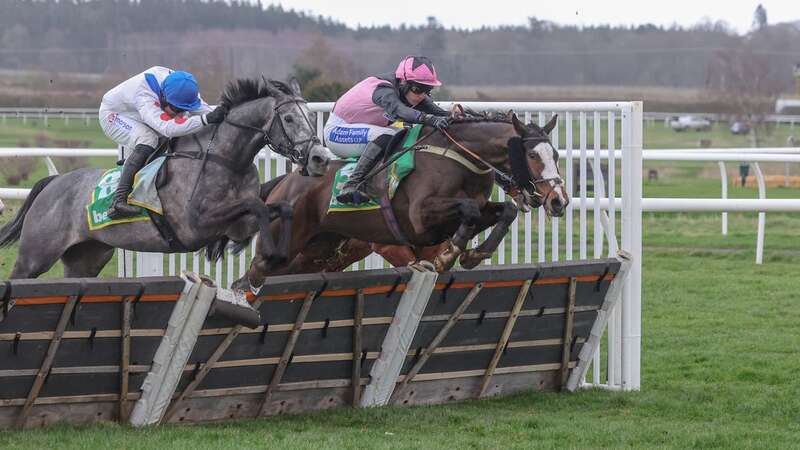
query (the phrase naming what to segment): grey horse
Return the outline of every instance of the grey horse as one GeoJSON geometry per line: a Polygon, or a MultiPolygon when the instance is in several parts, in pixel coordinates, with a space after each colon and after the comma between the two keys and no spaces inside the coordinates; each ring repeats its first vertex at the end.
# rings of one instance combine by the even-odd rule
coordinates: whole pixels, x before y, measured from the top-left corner
{"type": "Polygon", "coordinates": [[[260,149],[269,144],[275,151],[304,166],[309,175],[318,176],[324,174],[332,154],[317,140],[314,124],[296,81],[286,84],[276,81],[241,79],[228,83],[220,101],[231,109],[226,121],[216,127],[209,127],[194,135],[180,138],[172,145],[176,155],[165,162],[167,178],[158,191],[164,207],[164,218],[174,233],[162,233],[151,221],[124,223],[93,231],[88,230],[87,205],[94,187],[103,173],[103,169],[85,168],[40,180],[34,187],[15,218],[0,230],[0,248],[20,241],[17,259],[10,278],[35,278],[50,269],[61,258],[65,277],[95,277],[110,260],[115,248],[139,251],[172,253],[182,251],[195,251],[222,241],[245,242],[257,232],[260,236],[258,254],[278,261],[286,257],[291,224],[291,208],[286,204],[266,205],[259,197],[259,175],[253,161],[260,149]],[[269,227],[272,220],[281,220],[281,236],[277,245],[269,236],[269,227]]]}

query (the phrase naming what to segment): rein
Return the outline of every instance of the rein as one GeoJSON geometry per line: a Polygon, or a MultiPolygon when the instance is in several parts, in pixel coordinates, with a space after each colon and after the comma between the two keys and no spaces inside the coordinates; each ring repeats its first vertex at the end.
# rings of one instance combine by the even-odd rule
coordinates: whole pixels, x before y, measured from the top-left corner
{"type": "MultiPolygon", "coordinates": [[[[408,152],[416,149],[419,143],[420,143],[429,137],[438,130],[435,128],[430,131],[417,139],[411,145],[406,148],[395,154],[388,160],[383,163],[374,169],[368,174],[364,177],[363,183],[365,183],[380,172],[388,167],[396,161],[403,155],[408,152]]],[[[389,151],[389,149],[384,149],[385,151],[389,151]]]]}
{"type": "Polygon", "coordinates": [[[201,177],[204,171],[207,160],[208,162],[208,157],[212,148],[213,143],[218,131],[219,126],[215,126],[213,130],[208,144],[204,150],[201,146],[200,154],[202,157],[202,162],[200,170],[198,173],[193,186],[188,202],[191,206],[192,201],[201,177]]]}
{"type": "MultiPolygon", "coordinates": [[[[292,97],[281,102],[277,102],[273,107],[273,113],[267,123],[261,128],[233,121],[226,117],[224,122],[234,127],[254,132],[263,135],[264,143],[276,149],[281,154],[289,157],[296,163],[301,163],[303,154],[308,152],[309,147],[320,141],[312,131],[310,138],[297,142],[292,141],[281,121],[277,121],[281,126],[281,130],[284,136],[285,140],[289,142],[289,147],[274,142],[270,136],[270,132],[280,113],[280,108],[288,104],[295,104],[302,111],[299,107],[300,103],[307,103],[302,97],[292,97]],[[303,150],[296,150],[300,145],[304,145],[303,150]]],[[[235,162],[227,158],[211,153],[213,144],[219,128],[218,123],[214,128],[208,144],[205,148],[198,142],[201,151],[195,153],[175,152],[172,157],[182,157],[194,159],[202,159],[202,165],[194,182],[189,201],[191,203],[207,162],[211,160],[235,173],[238,168],[235,162]]],[[[313,127],[308,117],[303,112],[303,116],[311,131],[313,127]]]]}
{"type": "MultiPolygon", "coordinates": [[[[497,180],[501,185],[514,186],[520,189],[525,189],[519,185],[522,180],[518,180],[514,177],[510,176],[487,161],[485,160],[452,137],[446,130],[441,130],[444,135],[461,150],[495,172],[497,180]]],[[[533,179],[528,175],[528,183],[534,187],[532,194],[541,197],[537,190],[536,192],[535,186],[540,183],[549,182],[552,188],[563,182],[560,176],[547,178],[533,179]]],[[[538,137],[530,137],[526,138],[522,138],[522,142],[546,142],[546,139],[538,137]]]]}
{"type": "Polygon", "coordinates": [[[306,100],[300,97],[292,97],[292,98],[276,103],[273,109],[273,114],[263,128],[253,126],[232,121],[226,117],[225,123],[241,129],[249,130],[263,135],[264,144],[268,145],[274,149],[280,154],[288,157],[296,164],[305,165],[303,154],[308,155],[308,151],[311,146],[321,143],[319,139],[313,131],[313,126],[305,113],[301,114],[309,127],[312,131],[309,138],[295,142],[290,138],[281,120],[277,120],[285,139],[289,145],[277,143],[269,136],[276,119],[279,115],[280,108],[288,104],[295,104],[302,111],[300,107],[300,103],[307,104],[306,100]],[[301,146],[300,150],[296,149],[301,146]]]}
{"type": "Polygon", "coordinates": [[[486,161],[474,152],[469,149],[463,145],[451,136],[446,130],[442,129],[441,132],[453,143],[459,148],[473,158],[484,165],[491,170],[494,171],[498,178],[502,179],[502,182],[510,184],[514,183],[514,179],[510,176],[487,161],[486,161]]]}

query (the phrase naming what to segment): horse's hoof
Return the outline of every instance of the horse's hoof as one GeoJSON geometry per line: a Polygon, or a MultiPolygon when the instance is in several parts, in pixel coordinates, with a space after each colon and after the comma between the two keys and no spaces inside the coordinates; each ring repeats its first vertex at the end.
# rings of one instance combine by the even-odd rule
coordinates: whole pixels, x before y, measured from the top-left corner
{"type": "Polygon", "coordinates": [[[251,291],[251,286],[247,276],[245,276],[233,282],[231,286],[231,290],[243,292],[251,291]]]}
{"type": "Polygon", "coordinates": [[[441,273],[449,270],[454,264],[456,259],[456,255],[450,254],[445,255],[441,255],[435,258],[433,264],[435,271],[441,273]]]}
{"type": "Polygon", "coordinates": [[[441,253],[435,258],[434,262],[434,266],[437,272],[443,272],[448,270],[452,268],[455,263],[456,259],[462,254],[463,250],[462,250],[451,243],[450,242],[448,248],[441,253]]]}
{"type": "Polygon", "coordinates": [[[251,306],[247,299],[245,291],[237,290],[218,289],[216,298],[212,304],[211,310],[209,314],[212,317],[220,317],[228,320],[238,325],[242,325],[249,328],[253,329],[259,326],[261,322],[260,312],[251,306]]]}

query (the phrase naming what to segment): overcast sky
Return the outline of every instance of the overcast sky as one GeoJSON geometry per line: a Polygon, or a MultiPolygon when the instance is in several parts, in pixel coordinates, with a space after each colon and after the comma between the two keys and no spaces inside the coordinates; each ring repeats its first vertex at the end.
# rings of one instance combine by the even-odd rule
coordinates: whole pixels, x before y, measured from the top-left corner
{"type": "Polygon", "coordinates": [[[445,27],[476,28],[506,24],[527,24],[527,18],[532,16],[561,24],[591,25],[600,24],[625,25],[649,23],[667,26],[677,23],[682,26],[689,26],[705,21],[724,21],[742,34],[750,29],[755,9],[760,2],[766,9],[769,24],[800,20],[800,0],[766,0],[761,2],[745,0],[543,0],[402,0],[398,1],[360,0],[261,0],[265,4],[280,4],[284,7],[309,12],[315,15],[329,16],[352,27],[389,24],[395,26],[402,23],[418,25],[426,23],[427,16],[435,16],[445,27]]]}

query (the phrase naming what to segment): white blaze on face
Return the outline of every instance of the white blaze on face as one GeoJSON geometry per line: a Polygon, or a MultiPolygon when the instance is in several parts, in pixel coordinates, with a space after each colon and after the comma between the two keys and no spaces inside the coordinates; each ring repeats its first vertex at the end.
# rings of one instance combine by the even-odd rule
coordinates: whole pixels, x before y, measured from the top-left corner
{"type": "Polygon", "coordinates": [[[548,182],[554,189],[562,204],[566,204],[566,200],[564,192],[560,185],[556,185],[552,180],[561,180],[560,176],[558,172],[558,167],[554,158],[555,152],[552,146],[549,142],[543,142],[538,144],[534,147],[533,151],[537,153],[544,166],[541,176],[542,179],[550,180],[548,182]]]}

